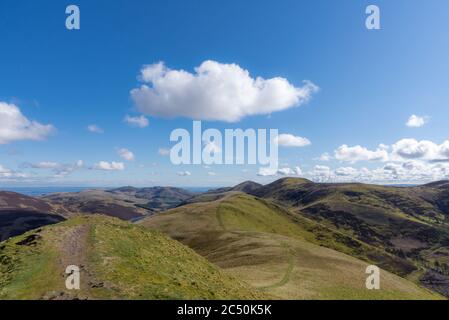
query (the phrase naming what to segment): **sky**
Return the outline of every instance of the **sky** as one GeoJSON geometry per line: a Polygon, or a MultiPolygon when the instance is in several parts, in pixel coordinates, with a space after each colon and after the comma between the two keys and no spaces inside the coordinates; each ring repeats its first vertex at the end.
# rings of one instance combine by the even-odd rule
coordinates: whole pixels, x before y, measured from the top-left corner
{"type": "Polygon", "coordinates": [[[140,0],[54,1],[2,0],[0,6],[0,186],[113,186],[124,185],[147,186],[159,185],[184,186],[227,186],[250,180],[266,183],[285,176],[302,177],[321,182],[420,183],[449,178],[449,18],[449,3],[445,0],[421,1],[387,1],[275,0],[219,1],[195,0],[144,1],[140,0]],[[203,129],[279,129],[279,155],[278,170],[266,170],[261,164],[227,165],[173,165],[168,152],[176,143],[170,141],[170,133],[179,127],[191,132],[193,120],[201,120],[203,129]],[[367,5],[377,5],[380,11],[380,30],[368,30],[365,25],[367,5]],[[66,29],[66,7],[73,4],[80,8],[80,30],[66,29]]]}

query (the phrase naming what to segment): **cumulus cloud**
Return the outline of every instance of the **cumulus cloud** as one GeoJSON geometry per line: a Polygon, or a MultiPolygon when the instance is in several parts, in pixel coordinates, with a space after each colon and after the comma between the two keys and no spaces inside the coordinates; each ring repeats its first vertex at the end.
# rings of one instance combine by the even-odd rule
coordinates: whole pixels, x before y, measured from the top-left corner
{"type": "Polygon", "coordinates": [[[307,138],[299,137],[300,136],[295,136],[291,134],[281,134],[277,137],[277,141],[279,145],[279,146],[290,147],[302,147],[310,145],[311,143],[307,138]]]}
{"type": "Polygon", "coordinates": [[[9,180],[7,181],[16,180],[21,180],[25,178],[28,178],[28,175],[25,173],[14,171],[7,168],[1,165],[0,166],[0,180],[9,180]]]}
{"type": "Polygon", "coordinates": [[[54,171],[54,177],[57,178],[63,178],[67,176],[77,170],[82,168],[84,166],[84,162],[82,160],[78,160],[76,163],[72,164],[59,165],[59,166],[54,168],[53,173],[54,171]]]}
{"type": "Polygon", "coordinates": [[[187,171],[181,171],[176,173],[178,174],[176,175],[181,176],[191,176],[191,172],[187,171]]]}
{"type": "MultiPolygon", "coordinates": [[[[340,146],[335,152],[335,159],[342,161],[353,163],[361,161],[385,161],[401,162],[405,160],[423,160],[433,162],[440,162],[449,161],[449,140],[445,140],[440,144],[427,140],[419,140],[407,138],[408,139],[402,139],[390,146],[381,143],[376,150],[372,151],[359,145],[351,147],[344,145],[340,146]]],[[[326,153],[317,159],[324,160],[328,159],[328,154],[326,153]]]]}
{"type": "Polygon", "coordinates": [[[386,150],[384,145],[379,146],[378,150],[372,151],[366,148],[359,145],[351,147],[347,145],[341,145],[335,152],[335,159],[348,162],[354,163],[360,161],[388,161],[388,151],[386,150]]]}
{"type": "Polygon", "coordinates": [[[172,70],[166,67],[163,62],[144,66],[141,71],[140,79],[143,83],[142,87],[131,90],[131,96],[139,111],[145,114],[163,117],[185,117],[200,120],[214,120],[230,122],[236,122],[247,116],[264,114],[268,114],[301,105],[309,100],[319,88],[309,81],[305,81],[302,87],[296,87],[286,79],[281,77],[266,79],[260,77],[252,78],[248,71],[235,64],[225,64],[209,60],[204,62],[192,73],[182,70],[172,70]]]}
{"type": "Polygon", "coordinates": [[[440,180],[449,178],[449,163],[432,163],[421,161],[412,160],[410,161],[385,163],[385,165],[371,169],[364,167],[360,168],[348,167],[339,167],[334,170],[327,166],[316,166],[310,171],[304,173],[304,177],[308,178],[314,181],[321,182],[353,182],[376,183],[423,183],[431,181],[440,180]]]}
{"type": "Polygon", "coordinates": [[[132,126],[136,127],[143,128],[147,127],[149,124],[149,120],[144,116],[143,115],[134,117],[127,115],[126,115],[123,121],[129,125],[132,126]]]}
{"type": "Polygon", "coordinates": [[[117,152],[120,157],[128,161],[133,161],[135,157],[134,156],[133,152],[125,148],[122,148],[117,151],[117,152]]]}
{"type": "Polygon", "coordinates": [[[101,161],[99,162],[93,166],[93,169],[97,170],[112,171],[121,171],[125,169],[124,163],[120,162],[111,162],[101,161]]]}
{"type": "Polygon", "coordinates": [[[104,133],[104,130],[95,124],[90,124],[92,125],[88,125],[87,130],[90,132],[100,134],[104,133]]]}
{"type": "Polygon", "coordinates": [[[406,124],[409,128],[410,127],[416,128],[424,126],[428,121],[428,117],[421,117],[414,114],[410,116],[406,124]]]}
{"type": "Polygon", "coordinates": [[[415,139],[402,139],[394,144],[392,147],[392,154],[395,159],[419,159],[432,161],[445,160],[449,160],[449,140],[444,141],[442,144],[437,144],[431,141],[427,140],[423,140],[419,141],[415,139]]]}
{"type": "Polygon", "coordinates": [[[329,161],[333,158],[332,157],[329,153],[326,152],[324,153],[319,157],[315,159],[321,161],[325,162],[329,161]]]}
{"type": "Polygon", "coordinates": [[[267,167],[260,167],[257,175],[260,176],[273,176],[277,175],[286,176],[298,176],[302,175],[302,171],[300,167],[297,166],[293,168],[287,167],[280,168],[278,169],[274,169],[267,167]]]}
{"type": "Polygon", "coordinates": [[[7,144],[13,141],[22,140],[42,140],[46,138],[54,131],[54,127],[51,125],[44,125],[33,120],[30,120],[24,116],[16,105],[3,102],[0,102],[0,144],[7,144]]]}

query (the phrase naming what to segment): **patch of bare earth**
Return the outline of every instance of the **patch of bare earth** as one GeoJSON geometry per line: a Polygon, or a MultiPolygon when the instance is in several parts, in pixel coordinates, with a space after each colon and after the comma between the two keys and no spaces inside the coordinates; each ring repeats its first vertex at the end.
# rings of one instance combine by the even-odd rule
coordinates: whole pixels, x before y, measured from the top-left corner
{"type": "Polygon", "coordinates": [[[84,300],[90,298],[88,294],[91,288],[96,288],[103,287],[103,283],[96,280],[89,268],[89,262],[87,257],[88,247],[88,239],[91,226],[87,224],[76,226],[65,230],[61,230],[62,232],[59,236],[58,249],[60,253],[60,259],[59,263],[61,272],[61,279],[64,289],[58,292],[53,292],[47,293],[44,299],[56,300],[79,299],[84,300]],[[80,290],[70,290],[64,287],[66,280],[69,275],[65,273],[67,267],[72,265],[79,267],[80,273],[80,290]]]}

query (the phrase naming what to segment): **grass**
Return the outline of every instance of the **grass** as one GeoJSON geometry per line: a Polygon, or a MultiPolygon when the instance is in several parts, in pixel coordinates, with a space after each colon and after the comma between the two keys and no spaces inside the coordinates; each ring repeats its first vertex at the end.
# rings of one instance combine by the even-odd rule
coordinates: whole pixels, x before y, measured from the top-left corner
{"type": "Polygon", "coordinates": [[[0,299],[183,299],[255,299],[268,297],[227,274],[190,249],[160,233],[113,218],[98,216],[72,218],[63,223],[45,227],[40,232],[32,231],[0,244],[0,299]],[[65,288],[65,264],[69,261],[76,261],[81,268],[81,291],[70,291],[65,288]],[[20,242],[33,235],[39,235],[38,240],[31,245],[20,245],[20,242]],[[88,230],[85,238],[80,230],[88,230]]]}
{"type": "MultiPolygon", "coordinates": [[[[244,194],[233,194],[216,201],[184,206],[144,219],[141,223],[148,228],[160,230],[188,245],[210,261],[224,269],[228,273],[277,298],[286,299],[440,299],[439,295],[422,288],[407,280],[383,270],[381,281],[381,291],[366,290],[365,285],[367,263],[342,253],[319,245],[320,240],[310,228],[322,228],[323,234],[328,231],[326,241],[336,241],[335,234],[330,234],[328,230],[307,219],[303,220],[272,203],[244,194]],[[310,223],[304,227],[301,222],[310,223]]],[[[337,244],[349,251],[354,250],[341,242],[337,244]]]]}

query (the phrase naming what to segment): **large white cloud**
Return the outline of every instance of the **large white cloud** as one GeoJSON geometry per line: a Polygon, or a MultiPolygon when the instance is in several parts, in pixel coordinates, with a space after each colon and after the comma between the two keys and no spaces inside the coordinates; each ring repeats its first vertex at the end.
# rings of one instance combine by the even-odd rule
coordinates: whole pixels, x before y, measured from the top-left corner
{"type": "MultiPolygon", "coordinates": [[[[377,149],[373,151],[359,145],[351,147],[345,144],[339,147],[335,152],[335,159],[348,162],[355,163],[361,161],[387,161],[402,162],[405,160],[423,160],[433,162],[449,161],[449,139],[440,144],[427,140],[423,140],[419,141],[415,139],[401,139],[392,145],[391,147],[383,144],[379,145],[377,149]]],[[[326,153],[326,160],[329,160],[326,153]]]]}
{"type": "Polygon", "coordinates": [[[290,147],[302,147],[310,145],[312,143],[308,139],[303,137],[295,136],[291,134],[281,134],[277,137],[277,141],[279,145],[279,146],[290,147]]]}
{"type": "Polygon", "coordinates": [[[268,114],[303,104],[309,100],[318,87],[309,81],[305,81],[303,87],[296,87],[285,78],[279,77],[264,79],[260,77],[252,78],[248,71],[235,64],[225,64],[209,60],[204,62],[192,73],[182,70],[172,70],[168,68],[161,62],[143,67],[140,78],[144,85],[131,91],[131,96],[139,111],[145,114],[164,117],[186,117],[198,120],[216,120],[230,122],[235,122],[247,116],[253,115],[268,114]]]}
{"type": "Polygon", "coordinates": [[[44,125],[38,122],[29,119],[24,116],[16,105],[3,102],[0,102],[0,144],[5,144],[19,140],[44,140],[55,128],[51,125],[44,125]]]}
{"type": "Polygon", "coordinates": [[[431,141],[427,140],[423,140],[419,141],[415,139],[403,139],[393,144],[392,149],[392,153],[394,158],[405,159],[420,159],[432,161],[445,160],[449,159],[449,140],[444,141],[442,144],[437,144],[431,141]]]}
{"type": "Polygon", "coordinates": [[[335,159],[348,162],[354,163],[360,161],[386,161],[388,158],[388,152],[382,144],[377,150],[373,151],[359,145],[351,147],[347,145],[341,145],[335,152],[335,159]]]}

